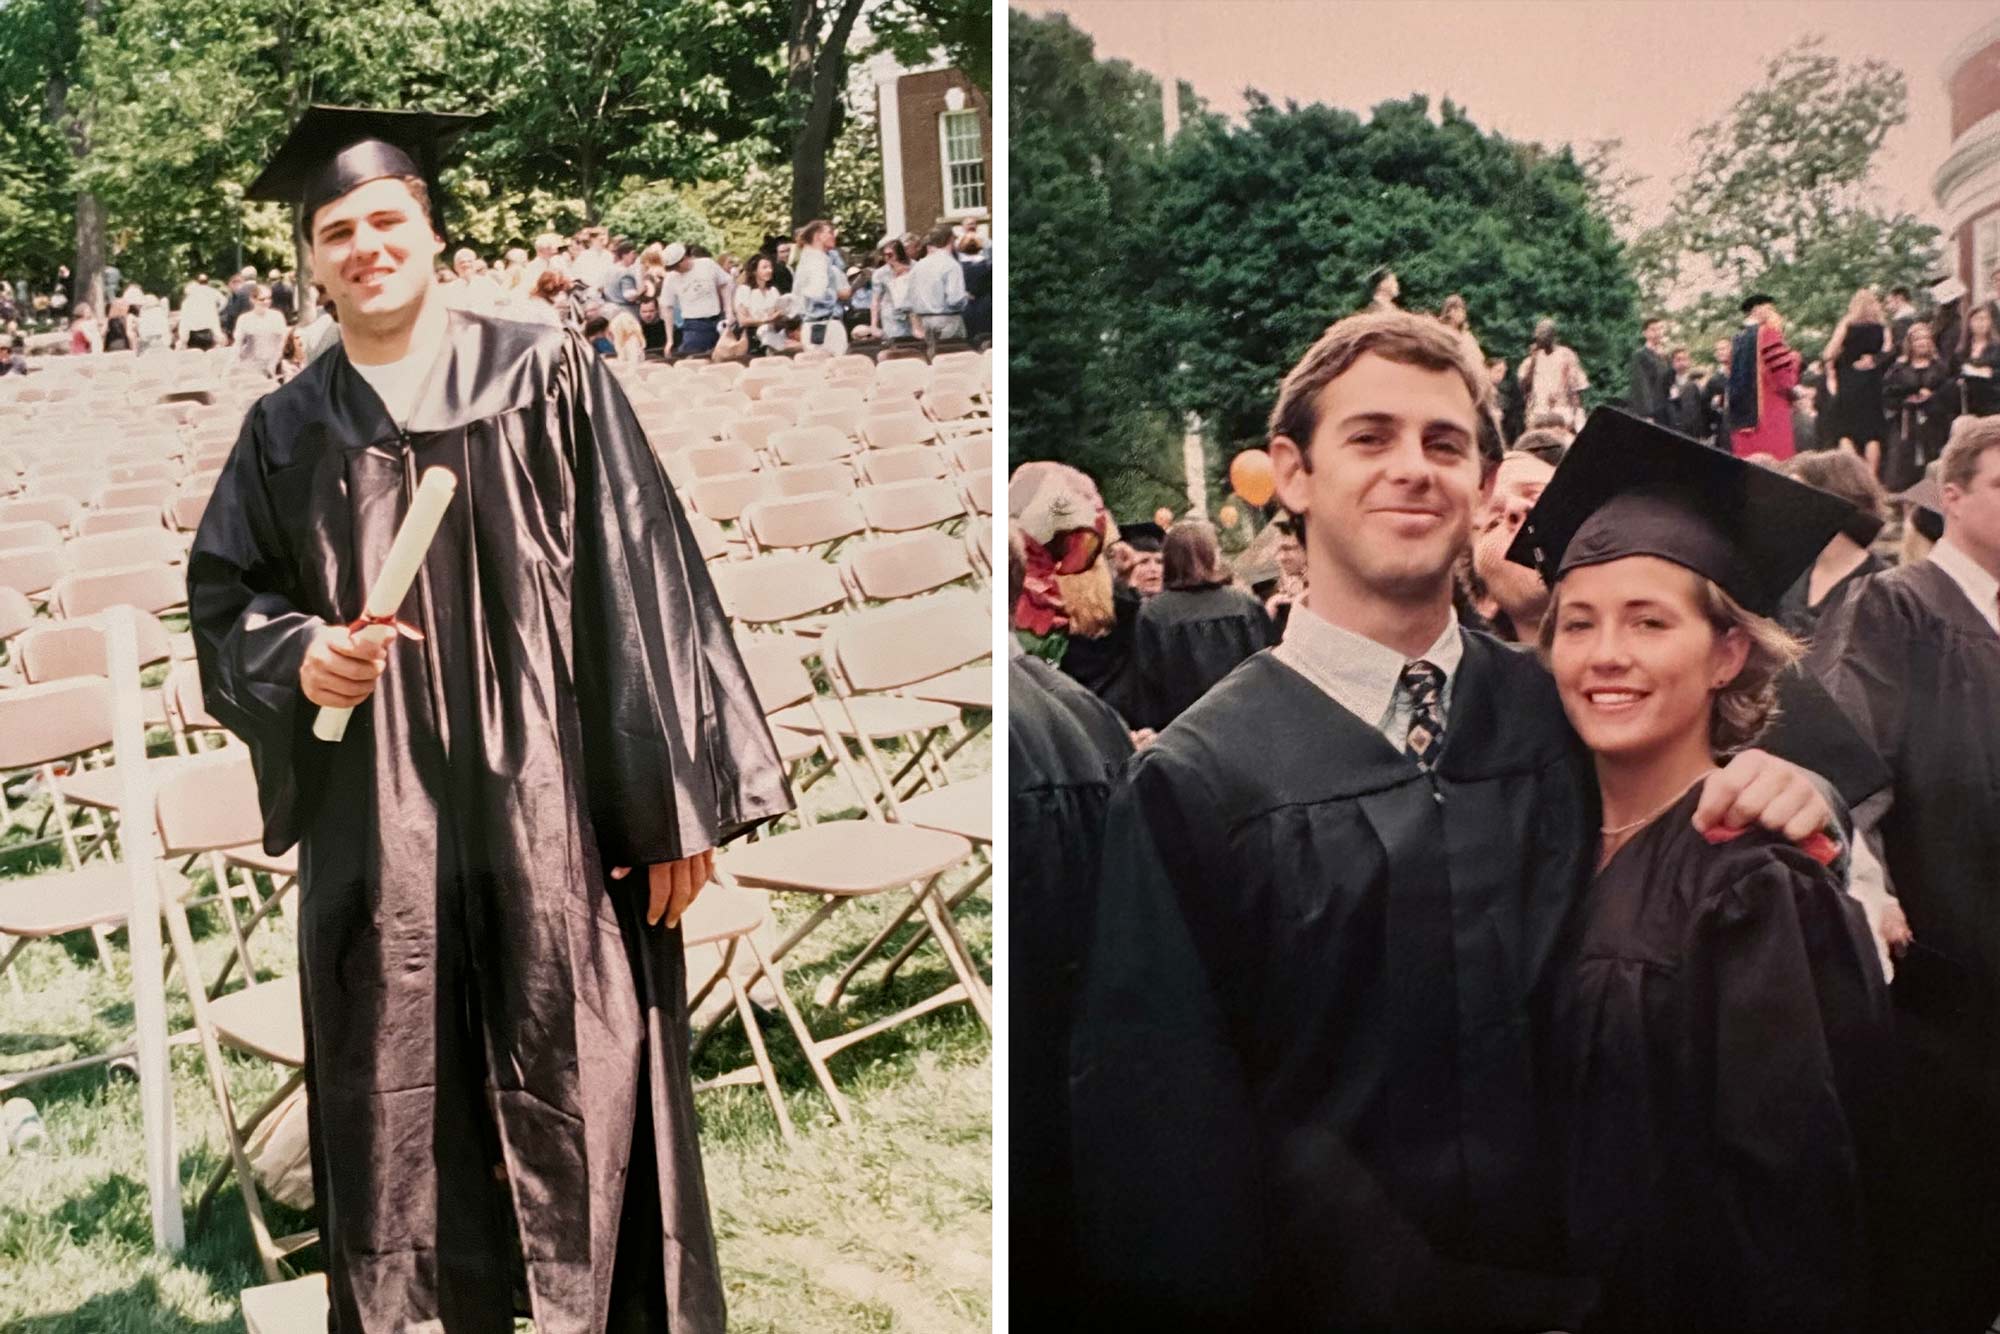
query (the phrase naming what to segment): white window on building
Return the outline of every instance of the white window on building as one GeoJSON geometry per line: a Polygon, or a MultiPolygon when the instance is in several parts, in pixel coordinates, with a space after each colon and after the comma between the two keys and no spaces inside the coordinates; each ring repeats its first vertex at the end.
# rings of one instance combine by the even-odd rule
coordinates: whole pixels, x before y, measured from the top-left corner
{"type": "Polygon", "coordinates": [[[974,110],[946,111],[940,118],[941,157],[945,187],[945,213],[950,216],[984,215],[987,211],[986,165],[981,149],[981,130],[978,112],[974,110]]]}

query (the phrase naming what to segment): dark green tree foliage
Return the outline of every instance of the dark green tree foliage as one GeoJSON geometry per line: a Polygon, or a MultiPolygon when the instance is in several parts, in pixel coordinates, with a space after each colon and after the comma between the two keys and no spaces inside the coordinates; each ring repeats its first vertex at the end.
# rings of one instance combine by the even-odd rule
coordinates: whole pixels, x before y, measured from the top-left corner
{"type": "Polygon", "coordinates": [[[1178,245],[1165,245],[1146,227],[1162,139],[1161,93],[1156,81],[1122,62],[1096,62],[1091,40],[1059,16],[1043,19],[1010,12],[1009,375],[1011,465],[1042,458],[1068,461],[1096,477],[1116,512],[1130,517],[1172,500],[1179,466],[1160,383],[1137,384],[1128,338],[1146,339],[1147,312],[1134,309],[1144,263],[1179,263],[1178,245]]]}
{"type": "Polygon", "coordinates": [[[1036,19],[1011,16],[1010,460],[1064,459],[1095,475],[1121,515],[1178,503],[1182,413],[1202,417],[1215,479],[1238,449],[1260,443],[1279,379],[1329,323],[1361,307],[1367,274],[1384,263],[1398,271],[1406,309],[1435,310],[1452,291],[1465,295],[1482,346],[1517,363],[1536,320],[1551,315],[1587,365],[1597,400],[1623,395],[1625,362],[1638,339],[1638,295],[1609,222],[1591,194],[1596,178],[1570,154],[1483,133],[1450,102],[1434,117],[1425,98],[1380,105],[1368,119],[1324,106],[1278,106],[1254,93],[1240,122],[1204,112],[1184,91],[1181,134],[1162,152],[1159,86],[1120,62],[1095,62],[1090,41],[1061,18],[1036,19]]]}
{"type": "Polygon", "coordinates": [[[1377,106],[1369,120],[1325,106],[1278,106],[1253,93],[1243,124],[1204,114],[1187,123],[1168,154],[1149,229],[1160,241],[1158,260],[1139,271],[1153,336],[1139,341],[1172,406],[1204,415],[1218,471],[1235,450],[1261,441],[1278,379],[1329,323],[1363,306],[1367,276],[1380,264],[1397,271],[1405,309],[1433,311],[1454,291],[1466,297],[1475,334],[1488,353],[1519,361],[1536,320],[1551,316],[1590,374],[1595,399],[1622,395],[1625,361],[1637,336],[1637,293],[1609,224],[1590,202],[1587,176],[1567,148],[1554,152],[1480,132],[1463,110],[1446,101],[1434,120],[1425,97],[1377,106]]]}
{"type": "Polygon", "coordinates": [[[44,286],[59,263],[68,262],[73,236],[73,161],[69,143],[48,113],[50,79],[73,80],[78,66],[81,10],[75,0],[6,0],[0,7],[0,274],[11,280],[27,277],[44,286]]]}
{"type": "Polygon", "coordinates": [[[1695,131],[1698,159],[1690,174],[1678,182],[1673,214],[1634,243],[1652,290],[1664,294],[1694,290],[1676,313],[1687,334],[1705,340],[1732,332],[1738,322],[1736,303],[1752,286],[1770,291],[1785,314],[1792,345],[1814,352],[1825,340],[1858,287],[1917,286],[1938,261],[1938,231],[1909,214],[1880,206],[1874,159],[1889,132],[1908,118],[1907,79],[1880,59],[1846,63],[1822,49],[1822,38],[1806,37],[1768,63],[1763,84],[1744,92],[1723,116],[1695,131]]]}
{"type": "MultiPolygon", "coordinates": [[[[446,173],[452,234],[487,251],[597,219],[633,178],[691,189],[698,183],[777,176],[789,190],[804,169],[829,208],[847,205],[880,168],[856,169],[843,123],[869,119],[844,115],[849,58],[879,47],[864,40],[873,23],[895,32],[894,50],[980,60],[972,76],[990,83],[990,53],[968,17],[984,0],[857,0],[851,51],[820,48],[837,102],[822,112],[828,136],[799,136],[802,105],[788,97],[787,47],[796,0],[344,0],[336,6],[289,0],[0,0],[0,269],[47,284],[59,263],[77,264],[79,199],[101,203],[109,258],[151,291],[243,261],[288,266],[293,257],[284,208],[241,204],[241,193],[299,111],[310,102],[487,111],[489,123],[461,139],[461,162],[446,173]],[[59,85],[66,110],[51,112],[50,91],[59,85]]],[[[880,227],[880,198],[845,223],[872,242],[880,227]]]]}

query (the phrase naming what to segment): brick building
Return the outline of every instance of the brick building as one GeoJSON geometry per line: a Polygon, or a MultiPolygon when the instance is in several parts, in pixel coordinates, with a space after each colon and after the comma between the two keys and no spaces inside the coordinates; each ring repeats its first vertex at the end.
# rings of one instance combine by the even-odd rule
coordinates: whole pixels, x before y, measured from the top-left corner
{"type": "Polygon", "coordinates": [[[994,182],[993,129],[988,97],[960,69],[942,67],[910,71],[884,57],[870,67],[876,86],[882,154],[886,232],[924,231],[943,220],[990,219],[994,182]]]}
{"type": "Polygon", "coordinates": [[[1933,178],[1933,194],[1946,219],[1946,261],[1978,302],[2000,296],[1992,277],[2000,267],[2000,17],[1969,33],[1953,50],[1942,71],[1950,102],[1952,138],[1950,151],[1933,178]]]}

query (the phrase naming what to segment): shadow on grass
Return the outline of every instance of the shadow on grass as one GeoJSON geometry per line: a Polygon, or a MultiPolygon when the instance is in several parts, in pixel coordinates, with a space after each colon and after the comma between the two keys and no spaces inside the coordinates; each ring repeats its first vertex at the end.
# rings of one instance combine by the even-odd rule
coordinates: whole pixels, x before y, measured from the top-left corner
{"type": "Polygon", "coordinates": [[[7,1326],[8,1334],[95,1334],[99,1331],[171,1331],[175,1334],[239,1334],[243,1327],[239,1318],[233,1316],[213,1321],[196,1321],[172,1312],[157,1280],[148,1275],[120,1291],[97,1294],[72,1310],[14,1318],[7,1326]]]}

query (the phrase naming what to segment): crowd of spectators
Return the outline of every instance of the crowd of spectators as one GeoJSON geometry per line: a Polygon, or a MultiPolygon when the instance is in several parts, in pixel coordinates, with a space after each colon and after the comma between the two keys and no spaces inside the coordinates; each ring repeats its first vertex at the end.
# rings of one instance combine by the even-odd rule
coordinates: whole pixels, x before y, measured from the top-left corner
{"type": "MultiPolygon", "coordinates": [[[[469,245],[456,250],[436,274],[451,306],[494,316],[575,327],[605,355],[631,361],[767,356],[818,345],[840,353],[852,341],[991,343],[993,246],[976,222],[941,223],[926,233],[886,237],[852,263],[833,222],[813,219],[792,236],[770,235],[761,249],[744,258],[683,241],[639,241],[591,226],[568,236],[550,232],[490,259],[469,245]]],[[[0,374],[28,372],[27,334],[36,330],[66,330],[71,354],[182,348],[227,351],[234,359],[280,379],[304,365],[339,336],[332,306],[318,286],[299,284],[291,272],[250,266],[216,284],[199,271],[174,294],[149,293],[107,266],[102,311],[73,298],[68,268],[60,269],[50,292],[0,277],[0,342],[8,347],[0,374]]]]}

